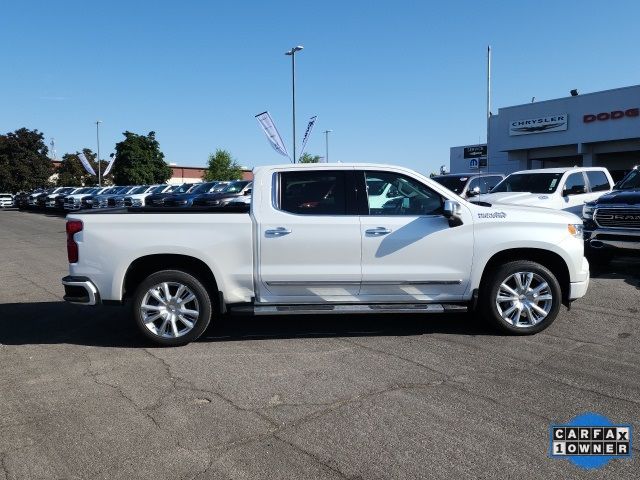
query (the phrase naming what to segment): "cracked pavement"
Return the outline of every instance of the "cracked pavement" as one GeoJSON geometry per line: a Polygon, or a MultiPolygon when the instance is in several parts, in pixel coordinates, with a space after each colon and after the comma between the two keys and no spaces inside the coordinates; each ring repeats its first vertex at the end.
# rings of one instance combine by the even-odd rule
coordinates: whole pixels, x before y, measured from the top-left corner
{"type": "Polygon", "coordinates": [[[0,211],[0,479],[239,479],[262,478],[304,479],[535,478],[638,478],[638,433],[632,461],[615,460],[596,472],[580,470],[568,462],[547,458],[549,424],[566,422],[576,415],[590,410],[640,430],[640,261],[615,261],[607,271],[596,272],[588,293],[542,334],[528,337],[503,337],[488,329],[472,315],[423,316],[230,318],[217,319],[201,341],[179,348],[153,348],[138,335],[125,307],[84,308],[63,303],[60,278],[67,273],[63,218],[19,211],[0,211]]]}

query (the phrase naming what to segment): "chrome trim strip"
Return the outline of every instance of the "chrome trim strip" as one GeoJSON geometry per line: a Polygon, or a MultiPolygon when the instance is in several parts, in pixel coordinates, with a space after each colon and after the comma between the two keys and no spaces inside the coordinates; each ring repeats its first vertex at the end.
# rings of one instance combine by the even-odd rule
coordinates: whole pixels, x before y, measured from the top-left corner
{"type": "Polygon", "coordinates": [[[364,286],[402,286],[425,285],[458,285],[462,283],[462,280],[448,280],[443,281],[362,281],[364,282],[356,281],[275,281],[265,282],[269,286],[327,286],[356,285],[362,284],[364,286]]]}
{"type": "Polygon", "coordinates": [[[360,285],[361,281],[271,281],[269,282],[264,282],[269,286],[327,286],[340,285],[338,286],[347,285],[360,285]]]}

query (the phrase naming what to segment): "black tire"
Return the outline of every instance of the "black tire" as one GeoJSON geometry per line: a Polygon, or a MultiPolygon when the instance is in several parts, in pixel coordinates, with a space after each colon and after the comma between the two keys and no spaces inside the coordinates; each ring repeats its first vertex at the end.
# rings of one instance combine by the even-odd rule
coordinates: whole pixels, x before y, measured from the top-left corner
{"type": "MultiPolygon", "coordinates": [[[[206,288],[199,279],[192,274],[181,270],[162,270],[149,275],[137,288],[132,300],[132,311],[136,324],[143,335],[156,344],[164,346],[178,346],[185,345],[199,338],[204,332],[210,323],[212,314],[212,304],[210,295],[206,288]],[[198,311],[199,315],[195,318],[191,316],[184,319],[194,320],[192,328],[188,329],[188,325],[181,320],[176,320],[176,314],[181,314],[181,310],[174,311],[173,322],[169,322],[165,329],[166,334],[170,335],[167,331],[172,324],[183,327],[186,332],[177,336],[162,336],[159,331],[166,316],[159,317],[153,324],[157,332],[152,331],[145,321],[145,313],[141,305],[146,297],[148,302],[152,296],[147,295],[153,287],[164,284],[168,284],[171,295],[177,294],[178,285],[184,285],[195,297],[195,301],[183,303],[193,309],[188,311],[198,311]]],[[[168,308],[179,309],[175,304],[165,308],[158,300],[153,300],[161,308],[165,309],[165,314],[171,318],[171,314],[166,312],[168,308]]],[[[157,289],[157,293],[164,298],[163,290],[157,289]]]]}
{"type": "MultiPolygon", "coordinates": [[[[547,328],[555,319],[559,312],[562,301],[562,292],[558,281],[554,274],[544,266],[536,262],[524,260],[518,260],[499,265],[487,273],[484,279],[479,292],[478,305],[480,312],[489,323],[503,332],[515,335],[528,335],[537,333],[547,328]],[[524,321],[520,322],[523,318],[519,316],[515,326],[503,317],[498,309],[497,299],[502,283],[518,272],[529,272],[534,274],[532,284],[534,288],[542,284],[539,279],[547,283],[548,288],[544,290],[545,296],[551,296],[550,300],[544,302],[542,307],[547,307],[548,311],[545,317],[534,324],[526,324],[532,322],[524,310],[524,321]]],[[[501,303],[507,312],[510,303],[501,303]]],[[[517,317],[517,308],[513,314],[517,317]]],[[[534,311],[534,315],[538,313],[534,311]]]]}

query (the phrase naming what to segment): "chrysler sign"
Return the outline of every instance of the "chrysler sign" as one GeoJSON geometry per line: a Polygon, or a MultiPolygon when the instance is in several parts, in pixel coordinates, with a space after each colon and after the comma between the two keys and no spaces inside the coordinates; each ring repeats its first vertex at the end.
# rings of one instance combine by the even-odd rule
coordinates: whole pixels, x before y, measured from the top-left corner
{"type": "Polygon", "coordinates": [[[509,128],[509,135],[512,136],[532,134],[548,132],[563,131],[567,130],[568,126],[568,115],[566,114],[560,114],[546,115],[542,117],[522,120],[511,121],[509,128]]]}

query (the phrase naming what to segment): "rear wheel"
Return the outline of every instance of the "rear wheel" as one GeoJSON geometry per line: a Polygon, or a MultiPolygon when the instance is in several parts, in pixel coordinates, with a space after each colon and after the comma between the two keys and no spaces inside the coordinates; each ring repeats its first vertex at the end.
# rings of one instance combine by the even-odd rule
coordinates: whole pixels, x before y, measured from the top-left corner
{"type": "Polygon", "coordinates": [[[547,268],[535,262],[522,260],[507,263],[494,269],[483,282],[479,299],[479,305],[484,316],[488,321],[501,330],[515,335],[526,335],[540,332],[549,326],[558,315],[562,298],[561,288],[557,279],[547,268]]]}
{"type": "Polygon", "coordinates": [[[167,346],[175,346],[184,345],[199,338],[209,325],[212,313],[211,299],[207,290],[198,278],[187,272],[179,270],[164,270],[152,274],[145,279],[138,287],[133,298],[133,313],[137,326],[145,337],[160,345],[167,346]]]}

